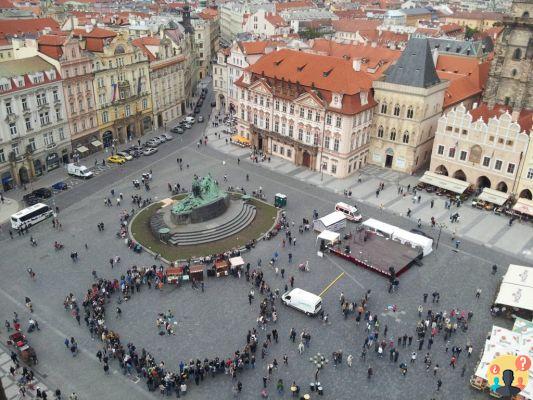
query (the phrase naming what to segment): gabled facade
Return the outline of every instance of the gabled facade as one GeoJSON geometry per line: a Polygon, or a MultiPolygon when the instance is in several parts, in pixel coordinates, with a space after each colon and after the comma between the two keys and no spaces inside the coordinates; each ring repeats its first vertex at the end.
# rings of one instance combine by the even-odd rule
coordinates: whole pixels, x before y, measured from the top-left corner
{"type": "Polygon", "coordinates": [[[441,81],[436,72],[431,53],[427,40],[416,38],[409,41],[407,46],[399,60],[386,71],[385,76],[373,82],[375,99],[378,103],[373,124],[370,148],[370,162],[379,166],[389,168],[403,172],[412,173],[427,166],[430,161],[432,145],[438,119],[441,115],[444,101],[444,94],[449,84],[447,81],[441,81]]]}

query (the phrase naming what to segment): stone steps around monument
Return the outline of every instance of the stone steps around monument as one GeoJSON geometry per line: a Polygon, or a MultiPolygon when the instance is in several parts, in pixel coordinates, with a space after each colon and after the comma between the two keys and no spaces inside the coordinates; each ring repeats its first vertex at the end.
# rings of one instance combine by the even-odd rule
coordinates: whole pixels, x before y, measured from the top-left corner
{"type": "Polygon", "coordinates": [[[169,243],[182,246],[206,243],[223,239],[239,232],[249,225],[253,220],[257,212],[255,206],[246,203],[240,213],[232,220],[217,227],[201,231],[190,233],[174,233],[169,240],[169,243]]]}

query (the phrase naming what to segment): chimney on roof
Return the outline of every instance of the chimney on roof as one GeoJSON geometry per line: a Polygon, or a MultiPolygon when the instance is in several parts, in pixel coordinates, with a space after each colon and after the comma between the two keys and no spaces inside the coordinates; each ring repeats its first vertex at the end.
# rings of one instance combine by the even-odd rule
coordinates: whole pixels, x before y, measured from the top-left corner
{"type": "Polygon", "coordinates": [[[372,42],[371,45],[372,48],[376,48],[377,46],[377,42],[372,42]]]}
{"type": "Polygon", "coordinates": [[[91,31],[91,27],[90,25],[86,25],[85,28],[86,33],[90,33],[91,31]]]}
{"type": "Polygon", "coordinates": [[[362,60],[359,58],[354,58],[352,62],[353,70],[359,72],[361,69],[362,60]]]}
{"type": "Polygon", "coordinates": [[[474,102],[472,108],[472,109],[476,109],[478,107],[478,103],[476,102],[474,102]]]}

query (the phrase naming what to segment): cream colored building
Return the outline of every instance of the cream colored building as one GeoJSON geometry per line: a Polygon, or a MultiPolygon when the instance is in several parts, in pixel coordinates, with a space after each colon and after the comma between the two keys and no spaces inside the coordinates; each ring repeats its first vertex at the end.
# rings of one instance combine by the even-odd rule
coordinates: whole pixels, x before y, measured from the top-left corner
{"type": "Polygon", "coordinates": [[[270,156],[280,157],[295,164],[339,178],[350,176],[367,163],[370,132],[373,110],[376,104],[371,95],[371,79],[361,70],[359,61],[283,49],[265,55],[244,70],[243,75],[235,83],[237,91],[237,129],[239,134],[249,139],[256,150],[270,156]]]}
{"type": "MultiPolygon", "coordinates": [[[[485,103],[469,111],[462,105],[457,106],[439,119],[434,141],[430,170],[434,172],[468,182],[476,188],[481,189],[486,187],[514,195],[520,194],[521,189],[517,183],[522,169],[527,177],[529,167],[522,168],[521,163],[525,156],[528,149],[529,135],[523,129],[519,122],[515,122],[504,106],[489,108],[485,103]]],[[[533,174],[529,180],[530,188],[533,174]]]]}
{"type": "Polygon", "coordinates": [[[429,45],[427,39],[416,39],[410,40],[402,55],[395,64],[386,71],[384,76],[373,82],[374,97],[378,104],[374,118],[370,148],[370,163],[410,174],[427,166],[430,160],[434,134],[437,126],[437,122],[442,112],[445,90],[449,85],[449,81],[441,81],[436,73],[429,45]]]}
{"type": "Polygon", "coordinates": [[[190,38],[180,28],[163,30],[159,37],[146,37],[135,39],[132,43],[142,50],[149,60],[150,70],[150,82],[154,121],[155,127],[160,128],[167,127],[170,122],[186,113],[187,102],[191,97],[191,76],[194,72],[192,64],[190,49],[190,38]]]}
{"type": "Polygon", "coordinates": [[[110,147],[118,142],[123,143],[139,137],[145,133],[152,130],[152,104],[148,57],[137,47],[132,44],[127,32],[121,31],[117,33],[94,27],[89,33],[84,30],[75,33],[83,37],[87,49],[93,52],[95,56],[94,65],[94,90],[97,106],[98,127],[104,147],[110,147]]]}

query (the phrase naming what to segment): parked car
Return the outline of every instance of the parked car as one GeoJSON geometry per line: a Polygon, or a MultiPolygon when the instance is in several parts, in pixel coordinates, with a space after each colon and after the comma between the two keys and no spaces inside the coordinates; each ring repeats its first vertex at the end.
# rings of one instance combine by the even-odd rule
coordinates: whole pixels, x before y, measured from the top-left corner
{"type": "Polygon", "coordinates": [[[153,138],[156,140],[158,140],[161,144],[166,142],[167,140],[165,136],[163,135],[161,135],[153,138]]]}
{"type": "Polygon", "coordinates": [[[132,160],[133,158],[130,154],[124,151],[120,151],[115,154],[117,155],[121,157],[122,157],[128,161],[132,160]]]}
{"type": "Polygon", "coordinates": [[[195,122],[195,117],[192,115],[190,115],[186,117],[184,121],[189,124],[194,124],[195,122]]]}
{"type": "Polygon", "coordinates": [[[210,103],[211,107],[215,107],[216,106],[216,102],[214,101],[213,101],[210,103]]]}
{"type": "Polygon", "coordinates": [[[27,206],[31,206],[40,202],[40,199],[39,199],[31,193],[30,193],[23,196],[23,200],[27,206]]]}
{"type": "Polygon", "coordinates": [[[199,107],[196,107],[194,110],[194,114],[199,114],[201,110],[199,107]]]}
{"type": "Polygon", "coordinates": [[[140,145],[134,145],[136,146],[132,146],[132,149],[136,151],[142,151],[143,149],[144,148],[140,145]]]}
{"type": "Polygon", "coordinates": [[[160,136],[160,137],[165,138],[166,141],[169,141],[174,139],[174,137],[168,134],[164,133],[161,135],[160,136]]]}
{"type": "Polygon", "coordinates": [[[201,115],[199,115],[198,118],[198,122],[200,123],[204,122],[204,117],[201,115]]]}
{"type": "Polygon", "coordinates": [[[157,152],[157,148],[152,147],[148,147],[143,151],[143,155],[148,156],[153,154],[157,152]]]}
{"type": "Polygon", "coordinates": [[[37,188],[39,189],[35,189],[31,194],[36,197],[42,199],[44,199],[52,197],[52,190],[49,188],[37,188]]]}
{"type": "Polygon", "coordinates": [[[304,313],[309,316],[318,314],[322,308],[322,299],[318,296],[314,294],[298,288],[294,288],[281,296],[282,303],[286,305],[294,308],[304,313]]]}
{"type": "Polygon", "coordinates": [[[156,141],[156,140],[151,139],[144,143],[144,148],[155,148],[159,146],[160,145],[160,141],[156,141]]]}
{"type": "Polygon", "coordinates": [[[193,126],[191,124],[187,123],[183,125],[184,129],[189,129],[193,126]]]}
{"type": "Polygon", "coordinates": [[[178,134],[182,134],[184,131],[182,127],[182,125],[178,125],[176,126],[170,130],[170,132],[178,134]]]}
{"type": "Polygon", "coordinates": [[[107,161],[110,163],[120,164],[124,164],[126,161],[127,160],[122,157],[117,155],[113,155],[109,157],[108,156],[107,161]]]}
{"type": "Polygon", "coordinates": [[[67,183],[63,182],[64,181],[59,181],[51,186],[52,188],[52,189],[60,191],[67,190],[68,188],[68,187],[67,183]]]}

